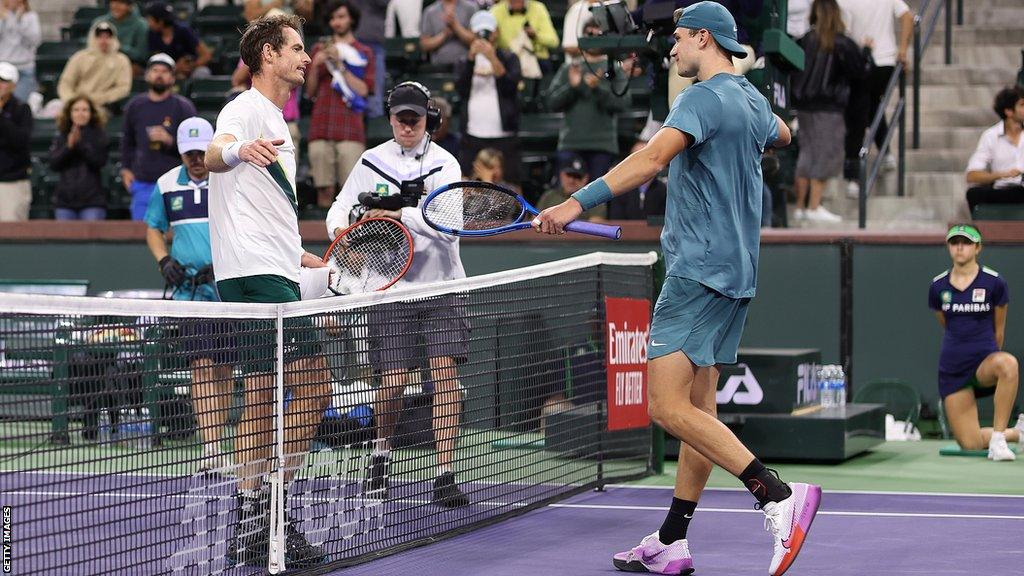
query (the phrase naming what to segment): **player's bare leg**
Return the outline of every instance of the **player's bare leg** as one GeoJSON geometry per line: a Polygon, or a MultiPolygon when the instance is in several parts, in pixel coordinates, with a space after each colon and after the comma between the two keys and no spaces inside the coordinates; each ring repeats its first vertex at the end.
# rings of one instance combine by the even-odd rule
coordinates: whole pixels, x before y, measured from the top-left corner
{"type": "Polygon", "coordinates": [[[455,507],[467,505],[469,501],[456,484],[452,463],[458,437],[461,412],[461,394],[455,360],[450,357],[435,357],[430,359],[431,377],[435,385],[432,410],[432,426],[436,442],[438,473],[434,486],[433,502],[446,507],[455,507]]]}
{"type": "Polygon", "coordinates": [[[375,394],[373,411],[376,428],[375,437],[369,470],[367,476],[367,483],[364,490],[368,497],[384,500],[388,494],[390,470],[390,458],[391,440],[395,434],[403,405],[404,391],[409,381],[409,372],[404,369],[385,370],[381,377],[381,384],[375,394]]]}
{"type": "Polygon", "coordinates": [[[193,408],[196,415],[200,437],[203,444],[203,455],[200,464],[200,471],[226,468],[230,466],[231,460],[229,456],[221,452],[220,443],[226,439],[226,424],[234,387],[233,373],[231,365],[215,364],[208,358],[198,358],[192,362],[192,388],[193,408]]]}

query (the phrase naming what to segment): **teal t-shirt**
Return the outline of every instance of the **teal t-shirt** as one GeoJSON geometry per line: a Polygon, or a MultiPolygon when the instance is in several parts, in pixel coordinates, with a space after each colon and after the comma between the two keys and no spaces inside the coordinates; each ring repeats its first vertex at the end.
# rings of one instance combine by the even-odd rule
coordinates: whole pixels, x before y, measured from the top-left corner
{"type": "Polygon", "coordinates": [[[672,160],[669,169],[667,204],[661,241],[668,275],[694,280],[730,298],[752,298],[755,293],[762,207],[762,186],[761,157],[767,145],[778,139],[778,125],[769,103],[744,77],[722,73],[686,89],[675,99],[664,125],[689,134],[693,139],[692,145],[672,160]]]}

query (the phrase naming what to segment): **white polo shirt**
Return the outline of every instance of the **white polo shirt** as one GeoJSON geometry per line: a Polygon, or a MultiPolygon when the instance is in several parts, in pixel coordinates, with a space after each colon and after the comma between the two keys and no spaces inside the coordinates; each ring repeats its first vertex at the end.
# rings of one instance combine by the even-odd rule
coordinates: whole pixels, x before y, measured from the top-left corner
{"type": "Polygon", "coordinates": [[[866,37],[873,40],[872,56],[877,66],[895,66],[898,52],[896,20],[909,11],[908,5],[902,0],[838,0],[847,30],[845,35],[852,39],[860,46],[864,46],[866,37]]]}
{"type": "Polygon", "coordinates": [[[211,173],[209,180],[209,219],[212,254],[217,280],[267,274],[278,275],[298,283],[302,251],[298,227],[297,202],[295,183],[296,160],[295,148],[281,109],[254,88],[250,88],[226,105],[217,118],[215,137],[228,133],[240,141],[258,138],[285,140],[278,148],[278,161],[264,169],[245,162],[224,173],[211,173]]]}
{"type": "MultiPolygon", "coordinates": [[[[1005,134],[1005,127],[1003,122],[999,122],[982,133],[975,151],[968,161],[967,172],[974,171],[999,172],[1014,168],[1024,171],[1024,134],[1019,136],[1017,144],[1012,143],[1005,134]]],[[[992,185],[996,188],[1012,186],[1019,186],[1023,183],[1020,175],[1012,178],[1006,178],[995,181],[992,185]]]]}
{"type": "MultiPolygon", "coordinates": [[[[358,195],[365,192],[387,195],[400,194],[400,182],[425,175],[424,190],[426,194],[441,186],[462,180],[460,167],[455,157],[435,143],[430,143],[422,157],[417,154],[424,149],[424,140],[412,150],[404,151],[394,139],[363,152],[328,212],[326,223],[328,234],[333,241],[336,229],[349,227],[349,214],[353,207],[359,204],[358,195]]],[[[401,221],[408,229],[413,238],[414,250],[413,262],[406,274],[396,285],[426,283],[466,277],[459,253],[459,238],[441,233],[432,228],[424,221],[421,210],[422,198],[420,206],[402,208],[401,221]]]]}

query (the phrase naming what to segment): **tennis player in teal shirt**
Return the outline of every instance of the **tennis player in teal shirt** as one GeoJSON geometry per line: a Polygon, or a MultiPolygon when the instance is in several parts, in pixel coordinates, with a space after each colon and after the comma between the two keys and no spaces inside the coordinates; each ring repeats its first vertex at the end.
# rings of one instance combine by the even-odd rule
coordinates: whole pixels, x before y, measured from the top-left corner
{"type": "Polygon", "coordinates": [[[694,565],[685,534],[714,463],[738,477],[757,500],[775,544],[768,574],[779,576],[789,568],[799,552],[820,503],[821,487],[803,483],[784,483],[718,421],[715,398],[720,364],[734,364],[749,302],[755,296],[761,214],[761,157],[767,147],[788,145],[791,137],[787,125],[772,112],[768,101],[732,65],[732,55],[746,55],[737,40],[735,20],[721,4],[704,1],[676,11],[675,44],[670,52],[681,75],[699,80],[676,98],[664,125],[646,146],[559,205],[545,210],[533,222],[539,233],[560,234],[580,213],[637,187],[669,166],[668,198],[661,242],[668,273],[654,311],[648,345],[648,409],[654,421],[682,441],[673,502],[662,527],[632,549],[615,555],[612,562],[620,571],[690,574],[694,565]]]}

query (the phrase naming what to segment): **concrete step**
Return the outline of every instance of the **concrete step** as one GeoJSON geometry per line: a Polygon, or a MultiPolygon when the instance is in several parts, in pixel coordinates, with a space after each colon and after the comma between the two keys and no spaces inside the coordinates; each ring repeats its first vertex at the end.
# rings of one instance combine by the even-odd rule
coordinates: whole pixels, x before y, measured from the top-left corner
{"type": "Polygon", "coordinates": [[[909,148],[906,152],[906,169],[908,173],[931,172],[953,172],[962,176],[974,148],[952,149],[923,149],[915,150],[909,148]]]}
{"type": "MultiPolygon", "coordinates": [[[[1000,87],[1014,83],[1018,72],[1018,67],[978,67],[962,64],[955,64],[948,66],[941,66],[929,65],[921,70],[921,86],[954,86],[967,85],[993,87],[1000,87]]],[[[911,88],[914,76],[912,71],[907,77],[908,93],[911,88]]],[[[1019,38],[1024,38],[1023,30],[1019,38]]]]}
{"type": "MultiPolygon", "coordinates": [[[[989,26],[1018,24],[1024,21],[1024,6],[1020,2],[1003,5],[986,5],[968,6],[965,1],[963,17],[963,25],[970,26],[989,26]]],[[[944,25],[945,13],[939,15],[938,25],[944,25]]],[[[956,18],[956,3],[953,2],[952,16],[955,24],[956,18]]]]}
{"type": "MultiPolygon", "coordinates": [[[[965,107],[958,108],[952,107],[944,109],[927,109],[923,107],[920,115],[921,127],[957,127],[986,128],[994,124],[997,120],[992,110],[980,107],[965,107]]],[[[908,105],[907,117],[908,125],[908,132],[911,125],[914,110],[908,105]]]]}
{"type": "MultiPolygon", "coordinates": [[[[922,112],[966,107],[987,108],[991,106],[993,98],[999,87],[967,85],[921,85],[920,90],[920,102],[922,112]]],[[[913,95],[912,86],[907,85],[907,108],[912,110],[913,102],[913,95]]]]}
{"type": "MultiPolygon", "coordinates": [[[[970,151],[974,150],[984,128],[952,128],[930,127],[926,125],[921,127],[920,136],[921,147],[919,151],[925,152],[946,149],[957,149],[970,151]]],[[[910,128],[908,124],[908,152],[910,143],[910,128]]],[[[993,113],[991,124],[995,124],[995,117],[993,113]]]]}
{"type": "MultiPolygon", "coordinates": [[[[1021,54],[1019,48],[1008,46],[961,46],[954,43],[952,63],[967,66],[1009,68],[1019,69],[1021,65],[1021,54]]],[[[922,65],[927,68],[940,66],[944,65],[944,48],[941,42],[941,37],[934,37],[932,43],[925,52],[922,65]]]]}
{"type": "MultiPolygon", "coordinates": [[[[1024,20],[1024,10],[1020,10],[1016,20],[1001,21],[993,24],[953,26],[953,44],[955,49],[967,46],[1001,46],[1006,45],[1020,48],[1021,38],[1024,33],[1024,28],[1021,24],[1024,20]]],[[[945,26],[941,25],[936,28],[931,40],[939,45],[944,45],[945,26]]]]}
{"type": "Polygon", "coordinates": [[[924,227],[945,228],[946,223],[953,221],[964,221],[969,220],[969,213],[966,202],[961,193],[961,198],[955,201],[951,199],[943,201],[933,198],[911,197],[877,197],[869,199],[867,210],[867,221],[878,227],[887,228],[889,223],[896,222],[918,222],[924,227]]]}

